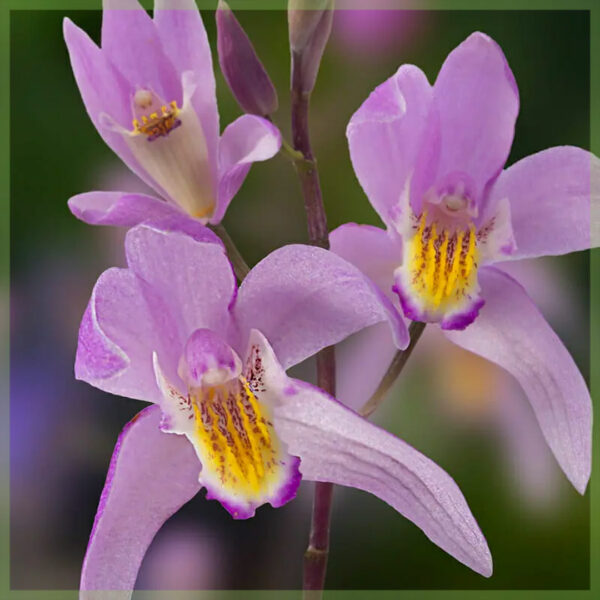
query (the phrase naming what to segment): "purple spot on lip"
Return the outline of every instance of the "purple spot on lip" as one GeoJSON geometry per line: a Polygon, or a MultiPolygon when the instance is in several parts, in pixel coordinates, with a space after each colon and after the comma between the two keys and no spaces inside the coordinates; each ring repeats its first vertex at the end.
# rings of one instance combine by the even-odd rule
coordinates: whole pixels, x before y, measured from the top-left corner
{"type": "Polygon", "coordinates": [[[167,137],[171,132],[182,124],[181,120],[177,119],[173,124],[169,130],[165,132],[159,131],[149,136],[148,135],[147,141],[150,142],[154,141],[159,138],[162,137],[167,137]]]}
{"type": "Polygon", "coordinates": [[[475,320],[484,304],[486,300],[479,298],[467,312],[458,314],[442,321],[441,328],[445,330],[463,330],[475,320]]]}
{"type": "Polygon", "coordinates": [[[410,319],[414,321],[424,321],[426,315],[415,306],[410,300],[408,296],[397,283],[392,287],[392,291],[398,295],[402,309],[406,318],[410,319]]]}

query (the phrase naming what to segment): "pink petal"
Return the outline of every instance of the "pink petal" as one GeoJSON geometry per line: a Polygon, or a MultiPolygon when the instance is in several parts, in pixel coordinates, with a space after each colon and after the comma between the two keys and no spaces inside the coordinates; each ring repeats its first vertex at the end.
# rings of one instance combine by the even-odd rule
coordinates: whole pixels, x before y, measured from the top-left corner
{"type": "Polygon", "coordinates": [[[155,226],[143,225],[130,230],[127,235],[125,245],[129,269],[160,297],[178,318],[177,329],[170,335],[179,338],[181,351],[192,332],[200,328],[207,328],[226,338],[231,324],[229,309],[236,295],[236,282],[231,265],[222,246],[214,243],[202,243],[179,231],[167,231],[155,226]]]}
{"type": "Polygon", "coordinates": [[[431,147],[438,145],[439,155],[434,180],[423,181],[412,191],[419,194],[426,191],[427,186],[457,174],[466,174],[473,187],[472,194],[474,200],[481,201],[486,185],[498,175],[506,161],[512,144],[515,123],[519,107],[519,97],[516,82],[504,55],[497,43],[485,34],[476,31],[449,54],[440,71],[433,89],[432,120],[438,124],[430,132],[425,142],[418,171],[425,169],[431,160],[431,147]]]}
{"type": "Polygon", "coordinates": [[[68,203],[70,211],[79,219],[89,224],[96,225],[111,225],[132,227],[148,219],[160,218],[170,214],[174,211],[180,212],[172,205],[154,197],[136,193],[95,191],[77,195],[71,198],[68,203]]]}
{"type": "Polygon", "coordinates": [[[96,590],[133,590],[139,567],[146,551],[156,533],[167,519],[194,496],[201,489],[198,480],[199,463],[189,442],[183,437],[163,433],[159,431],[160,411],[158,407],[153,406],[143,410],[124,428],[117,442],[98,509],[83,565],[81,580],[82,599],[99,597],[85,592],[96,590]]]}
{"type": "Polygon", "coordinates": [[[216,90],[211,51],[201,16],[194,0],[155,0],[154,21],[164,51],[178,73],[193,71],[197,85],[192,102],[201,122],[207,145],[213,179],[216,184],[218,177],[219,117],[216,100],[216,90]]]}
{"type": "Polygon", "coordinates": [[[512,259],[563,254],[597,246],[600,236],[591,234],[600,203],[600,160],[585,150],[568,145],[544,150],[521,160],[501,173],[491,191],[489,203],[494,204],[506,198],[510,201],[513,231],[516,239],[516,252],[508,258],[512,259]]]}
{"type": "Polygon", "coordinates": [[[336,347],[336,398],[345,405],[357,411],[367,402],[375,391],[390,364],[393,357],[398,350],[393,342],[389,327],[386,323],[379,323],[363,330],[349,337],[336,347]]]}
{"type": "Polygon", "coordinates": [[[165,54],[155,24],[137,0],[103,0],[102,38],[101,43],[102,50],[108,59],[128,81],[133,89],[144,88],[152,90],[167,103],[176,100],[180,107],[183,100],[180,75],[165,54]]]}
{"type": "Polygon", "coordinates": [[[585,492],[591,469],[591,442],[592,408],[590,395],[582,375],[567,350],[520,285],[503,272],[492,268],[482,268],[479,275],[482,291],[486,302],[478,318],[465,330],[445,333],[452,342],[501,366],[514,376],[523,388],[532,406],[543,433],[558,462],[570,481],[581,494],[585,492]]]}
{"type": "Polygon", "coordinates": [[[487,577],[492,574],[492,561],[487,544],[459,488],[449,475],[429,459],[404,442],[362,418],[313,386],[291,379],[282,403],[275,411],[275,426],[282,439],[287,443],[289,452],[300,457],[300,470],[304,479],[329,482],[364,490],[377,496],[414,523],[438,546],[477,572],[487,577]]]}
{"type": "Polygon", "coordinates": [[[276,126],[261,117],[250,115],[243,115],[227,126],[219,142],[219,176],[218,203],[211,222],[218,223],[223,217],[230,202],[241,186],[253,162],[266,160],[277,154],[281,145],[281,135],[276,126]]]}
{"type": "Polygon", "coordinates": [[[73,24],[69,19],[64,19],[64,37],[68,50],[74,75],[88,114],[99,134],[111,149],[141,178],[150,186],[156,188],[156,184],[134,157],[122,135],[112,130],[101,122],[101,114],[107,114],[118,122],[127,127],[131,125],[132,116],[130,102],[131,86],[108,60],[105,55],[94,43],[85,32],[73,24]]]}
{"type": "Polygon", "coordinates": [[[253,328],[258,329],[268,338],[282,364],[287,368],[311,356],[324,347],[334,344],[360,329],[381,321],[389,321],[397,345],[405,348],[408,343],[408,334],[405,324],[389,299],[354,266],[328,251],[314,247],[299,245],[289,245],[275,251],[254,267],[241,285],[234,311],[243,337],[253,328]]]}
{"type": "Polygon", "coordinates": [[[432,89],[422,71],[411,65],[403,65],[392,77],[375,89],[350,120],[347,131],[351,158],[355,172],[369,200],[384,222],[391,223],[401,194],[409,181],[414,167],[422,137],[425,131],[432,94],[432,89]]]}
{"type": "Polygon", "coordinates": [[[71,198],[68,203],[71,212],[79,219],[89,224],[98,225],[110,225],[130,227],[143,223],[155,226],[160,229],[167,231],[181,231],[199,241],[223,245],[219,237],[196,220],[184,213],[177,207],[169,203],[150,196],[135,193],[115,192],[102,192],[98,191],[80,194],[71,198]]]}
{"type": "Polygon", "coordinates": [[[152,361],[152,352],[156,351],[169,366],[171,371],[175,370],[184,341],[177,338],[177,320],[167,303],[129,270],[112,268],[103,273],[96,284],[81,324],[75,364],[75,374],[77,378],[108,392],[145,401],[158,402],[161,396],[155,383],[152,361]]]}
{"type": "Polygon", "coordinates": [[[391,298],[395,297],[392,291],[394,280],[394,272],[402,263],[402,242],[398,237],[377,227],[347,223],[330,232],[330,241],[331,251],[357,267],[363,273],[368,277],[386,294],[391,298]]]}

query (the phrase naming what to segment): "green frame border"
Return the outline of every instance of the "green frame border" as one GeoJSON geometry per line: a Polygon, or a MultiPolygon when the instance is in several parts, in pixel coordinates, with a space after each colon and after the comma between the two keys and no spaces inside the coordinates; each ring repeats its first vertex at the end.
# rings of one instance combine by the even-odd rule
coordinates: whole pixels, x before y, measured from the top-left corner
{"type": "MultiPolygon", "coordinates": [[[[102,0],[1,0],[0,5],[0,130],[6,133],[0,137],[0,292],[8,299],[10,254],[10,187],[9,183],[10,87],[10,10],[73,10],[84,9],[97,10],[101,8],[102,0]]],[[[597,466],[592,472],[590,487],[590,590],[493,590],[489,591],[475,590],[369,591],[333,590],[325,592],[330,600],[360,600],[367,594],[377,600],[388,600],[399,596],[422,599],[439,597],[458,600],[466,597],[495,600],[508,595],[512,598],[527,600],[575,598],[580,599],[598,597],[600,593],[600,496],[593,492],[600,483],[600,471],[597,466]]],[[[0,304],[0,331],[4,339],[0,348],[0,393],[4,400],[0,405],[0,597],[10,600],[74,600],[79,597],[76,590],[10,590],[9,487],[9,318],[8,303],[0,304]]],[[[527,0],[525,7],[520,0],[425,0],[419,4],[403,0],[398,0],[399,7],[437,10],[590,10],[590,54],[591,92],[590,139],[591,151],[600,156],[600,6],[593,0],[527,0]]],[[[299,591],[223,591],[211,590],[207,591],[137,591],[133,596],[137,600],[196,600],[203,598],[222,600],[242,596],[248,600],[285,600],[299,597],[299,591]]],[[[591,252],[590,268],[591,292],[590,316],[591,336],[591,359],[590,382],[593,399],[600,390],[600,371],[593,366],[600,362],[600,249],[591,252]]],[[[229,0],[230,7],[237,9],[286,10],[287,0],[229,0]]],[[[596,418],[594,426],[593,462],[600,465],[600,446],[598,442],[600,419],[596,418]]],[[[89,600],[116,600],[122,597],[117,593],[88,593],[89,600]]],[[[386,8],[380,0],[363,0],[365,9],[386,8]]],[[[200,9],[214,9],[216,2],[212,0],[196,0],[200,9]]],[[[141,0],[142,4],[150,8],[153,0],[141,0]]]]}

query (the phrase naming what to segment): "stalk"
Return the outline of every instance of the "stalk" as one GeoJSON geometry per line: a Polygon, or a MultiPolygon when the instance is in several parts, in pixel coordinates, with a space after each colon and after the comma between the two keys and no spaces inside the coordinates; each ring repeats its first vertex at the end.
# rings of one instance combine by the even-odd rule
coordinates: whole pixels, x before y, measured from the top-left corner
{"type": "MultiPolygon", "coordinates": [[[[301,56],[292,51],[292,78],[291,106],[293,151],[283,148],[292,158],[301,184],[307,220],[309,243],[329,250],[329,240],[326,215],[323,202],[317,165],[311,146],[309,132],[309,111],[310,93],[302,89],[301,56]]],[[[304,567],[303,586],[305,599],[318,600],[322,596],[325,580],[329,549],[330,527],[333,493],[333,483],[316,482],[315,486],[311,527],[308,547],[304,556],[304,567]]],[[[335,397],[335,355],[333,346],[322,350],[317,356],[317,383],[320,388],[335,397]]]]}
{"type": "Polygon", "coordinates": [[[390,389],[398,378],[422,334],[425,328],[426,323],[416,321],[411,323],[409,328],[410,342],[408,347],[402,351],[397,351],[377,388],[369,400],[363,406],[358,412],[367,419],[382,403],[390,389]]]}
{"type": "Polygon", "coordinates": [[[217,234],[224,244],[230,261],[231,261],[237,279],[241,282],[246,277],[250,270],[249,266],[247,264],[223,225],[219,223],[210,227],[217,234]]]}

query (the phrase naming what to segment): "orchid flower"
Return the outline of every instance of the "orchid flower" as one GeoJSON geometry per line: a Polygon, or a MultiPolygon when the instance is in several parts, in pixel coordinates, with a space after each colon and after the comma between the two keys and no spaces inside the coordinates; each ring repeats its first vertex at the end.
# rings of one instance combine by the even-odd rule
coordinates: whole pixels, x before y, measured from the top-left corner
{"type": "MultiPolygon", "coordinates": [[[[521,286],[502,269],[501,262],[584,250],[597,243],[591,234],[592,214],[599,202],[600,161],[584,149],[567,146],[551,148],[525,158],[503,171],[512,142],[519,105],[517,85],[500,47],[484,33],[474,33],[448,55],[433,87],[419,68],[404,64],[389,80],[378,86],[350,120],[347,132],[352,163],[363,189],[388,229],[346,223],[331,234],[332,250],[360,268],[390,296],[395,296],[407,319],[438,323],[450,341],[503,367],[518,380],[529,399],[546,440],[565,474],[580,493],[585,491],[591,469],[591,398],[574,360],[521,286]]],[[[364,357],[374,345],[388,344],[380,328],[363,350],[364,357]]],[[[355,376],[339,379],[352,396],[355,376]]],[[[376,384],[362,381],[362,391],[376,384]]]]}
{"type": "Polygon", "coordinates": [[[191,216],[203,223],[220,223],[230,202],[239,189],[253,162],[269,159],[278,152],[281,142],[280,132],[268,120],[252,115],[243,115],[228,126],[220,137],[211,53],[205,29],[194,0],[156,0],[153,20],[136,0],[104,0],[101,48],[67,18],[64,23],[64,35],[76,80],[89,116],[103,139],[125,164],[158,194],[159,199],[148,195],[117,192],[89,192],[71,198],[69,206],[74,215],[87,223],[131,226],[151,218],[163,217],[176,218],[191,216]]]}
{"type": "Polygon", "coordinates": [[[394,320],[392,303],[358,269],[332,253],[316,247],[294,245],[281,248],[260,262],[237,288],[232,268],[221,245],[199,241],[187,233],[145,224],[130,229],[126,237],[127,269],[112,268],[100,276],[82,320],[75,366],[76,377],[104,391],[152,403],[127,424],[116,445],[83,566],[81,590],[133,589],[138,567],[156,531],[175,512],[204,487],[209,499],[217,499],[234,518],[249,518],[264,502],[278,508],[294,497],[301,479],[332,482],[365,490],[381,498],[422,529],[429,538],[459,560],[483,575],[491,575],[491,559],[487,545],[457,485],[441,468],[402,441],[364,419],[316,387],[288,377],[284,370],[360,329],[382,321],[398,330],[393,335],[405,335],[402,320],[394,320]]]}

